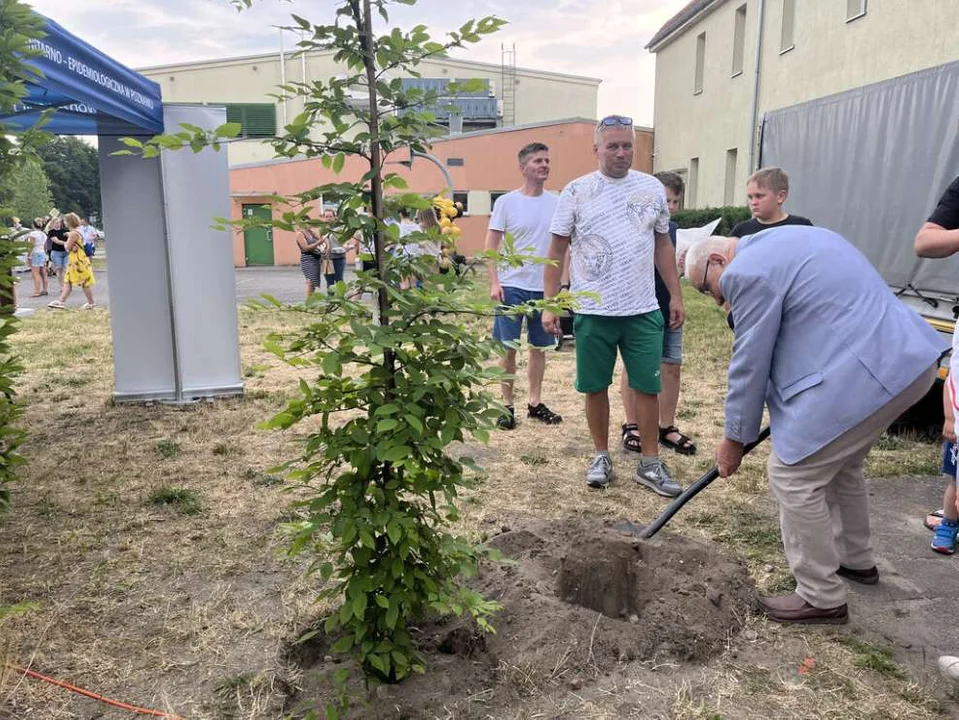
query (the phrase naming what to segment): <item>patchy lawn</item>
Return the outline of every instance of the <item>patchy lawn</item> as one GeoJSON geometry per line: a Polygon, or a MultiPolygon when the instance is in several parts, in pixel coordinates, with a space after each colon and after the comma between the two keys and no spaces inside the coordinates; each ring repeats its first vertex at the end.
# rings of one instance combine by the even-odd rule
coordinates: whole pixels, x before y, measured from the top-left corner
{"type": "MultiPolygon", "coordinates": [[[[295,455],[308,427],[287,434],[261,430],[256,425],[281,408],[304,370],[290,369],[261,347],[268,331],[301,326],[305,318],[295,312],[240,310],[245,397],[187,407],[113,405],[109,314],[41,311],[26,319],[14,340],[26,367],[20,386],[31,436],[25,452],[31,461],[13,492],[11,512],[0,520],[0,659],[132,704],[192,718],[279,718],[303,702],[304,672],[290,644],[327,609],[314,603],[315,583],[303,576],[305,561],[288,559],[279,524],[290,517],[290,494],[270,468],[295,455]]],[[[407,717],[836,717],[928,718],[941,715],[950,701],[943,687],[915,685],[886,649],[829,628],[785,628],[748,616],[709,662],[649,666],[634,657],[571,681],[560,663],[544,668],[514,663],[506,656],[486,687],[475,688],[467,703],[452,688],[446,709],[407,717]],[[805,657],[815,657],[815,667],[799,668],[805,657]]],[[[613,453],[619,479],[605,492],[588,492],[581,478],[591,450],[580,397],[573,391],[574,352],[567,349],[550,355],[543,398],[566,422],[548,429],[518,414],[519,428],[495,434],[489,445],[467,448],[484,465],[484,482],[462,498],[462,530],[478,541],[531,522],[651,521],[667,503],[628,480],[633,459],[621,450],[613,453]]],[[[682,511],[667,529],[718,548],[743,564],[759,590],[774,592],[791,587],[763,471],[768,447],[759,447],[729,481],[718,481],[682,511]]],[[[722,404],[731,338],[720,309],[689,291],[684,374],[678,423],[701,447],[697,457],[666,456],[674,475],[688,485],[712,466],[711,450],[722,437],[722,404]]],[[[126,718],[130,714],[0,668],[0,718],[126,718]]],[[[869,459],[868,472],[874,475],[935,474],[938,448],[898,437],[884,439],[869,459]]],[[[373,693],[377,716],[391,717],[389,693],[373,693]]],[[[622,422],[622,407],[612,394],[612,435],[622,422]]],[[[517,408],[525,402],[524,364],[519,369],[517,408]]]]}

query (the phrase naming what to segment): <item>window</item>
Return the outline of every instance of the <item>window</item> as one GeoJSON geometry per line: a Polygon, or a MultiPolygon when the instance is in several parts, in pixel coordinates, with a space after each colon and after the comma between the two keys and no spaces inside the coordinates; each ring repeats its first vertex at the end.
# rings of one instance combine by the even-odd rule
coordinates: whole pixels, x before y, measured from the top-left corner
{"type": "Polygon", "coordinates": [[[461,215],[465,216],[469,214],[468,192],[453,192],[453,199],[454,203],[461,203],[462,205],[461,215]]]}
{"type": "Polygon", "coordinates": [[[446,163],[448,167],[461,167],[465,164],[463,158],[451,157],[447,159],[446,163]]]}
{"type": "Polygon", "coordinates": [[[780,55],[794,48],[795,0],[782,0],[782,19],[781,38],[780,55]]]}
{"type": "Polygon", "coordinates": [[[865,15],[867,11],[867,0],[847,0],[846,17],[846,22],[849,22],[865,15]]]}
{"type": "Polygon", "coordinates": [[[697,37],[696,46],[696,59],[694,85],[694,94],[700,94],[703,90],[703,83],[706,41],[706,33],[704,32],[697,37]]]}
{"type": "Polygon", "coordinates": [[[697,191],[699,167],[699,158],[692,158],[689,165],[688,180],[686,188],[686,200],[685,207],[692,209],[696,207],[697,203],[697,191]]]}
{"type": "Polygon", "coordinates": [[[496,201],[505,194],[509,191],[494,191],[490,193],[490,206],[491,212],[495,205],[496,201]]]}
{"type": "Polygon", "coordinates": [[[724,201],[724,206],[731,206],[735,204],[736,192],[736,177],[738,153],[736,148],[727,150],[726,155],[724,201]]]}
{"type": "Polygon", "coordinates": [[[224,103],[226,110],[227,122],[238,122],[241,126],[240,137],[253,138],[267,138],[276,136],[276,106],[269,103],[258,103],[242,104],[224,103]]]}
{"type": "Polygon", "coordinates": [[[744,59],[747,7],[745,4],[736,9],[735,18],[731,75],[734,77],[743,73],[744,59]]]}

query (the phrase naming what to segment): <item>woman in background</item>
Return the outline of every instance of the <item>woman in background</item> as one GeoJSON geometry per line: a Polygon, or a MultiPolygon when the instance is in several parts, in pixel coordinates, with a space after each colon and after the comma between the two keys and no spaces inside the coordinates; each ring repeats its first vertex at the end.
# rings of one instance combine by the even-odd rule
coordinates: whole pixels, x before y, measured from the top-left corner
{"type": "Polygon", "coordinates": [[[91,262],[84,250],[82,237],[78,229],[80,225],[79,217],[74,213],[69,213],[63,218],[68,231],[65,249],[68,257],[66,270],[64,274],[63,285],[60,298],[49,303],[48,307],[58,309],[66,309],[65,302],[70,295],[74,284],[81,287],[88,301],[80,308],[84,310],[90,310],[96,307],[92,292],[92,286],[96,283],[91,262]]]}
{"type": "Polygon", "coordinates": [[[306,280],[306,297],[309,298],[321,282],[320,278],[321,252],[319,248],[324,240],[315,234],[312,228],[305,226],[296,233],[296,241],[300,251],[300,264],[301,270],[306,280]]]}

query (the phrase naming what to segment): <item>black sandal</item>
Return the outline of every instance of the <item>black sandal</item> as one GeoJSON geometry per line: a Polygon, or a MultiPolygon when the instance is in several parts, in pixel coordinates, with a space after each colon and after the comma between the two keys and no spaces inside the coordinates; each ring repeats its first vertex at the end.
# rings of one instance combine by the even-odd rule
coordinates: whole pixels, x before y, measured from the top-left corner
{"type": "Polygon", "coordinates": [[[549,409],[546,405],[541,402],[535,406],[528,404],[528,417],[534,419],[538,420],[546,424],[558,424],[562,422],[562,417],[549,409]]]}
{"type": "Polygon", "coordinates": [[[673,425],[667,427],[659,429],[659,440],[661,444],[683,455],[695,455],[698,449],[692,439],[681,432],[673,425]],[[669,434],[676,434],[680,437],[678,441],[673,441],[668,439],[669,434]]]}
{"type": "Polygon", "coordinates": [[[624,449],[635,452],[642,452],[642,445],[641,438],[638,434],[638,425],[634,423],[622,424],[622,442],[624,449]]]}

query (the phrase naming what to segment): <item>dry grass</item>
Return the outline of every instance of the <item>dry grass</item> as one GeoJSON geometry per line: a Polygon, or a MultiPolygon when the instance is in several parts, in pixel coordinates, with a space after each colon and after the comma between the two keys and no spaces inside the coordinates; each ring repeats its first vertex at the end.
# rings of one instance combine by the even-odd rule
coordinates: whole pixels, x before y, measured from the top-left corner
{"type": "MultiPolygon", "coordinates": [[[[241,311],[240,315],[246,398],[185,407],[113,405],[109,320],[105,311],[84,314],[41,311],[25,321],[15,340],[27,368],[20,385],[32,438],[25,450],[31,461],[13,495],[13,512],[0,519],[0,606],[33,603],[0,617],[0,657],[125,701],[194,718],[277,718],[298,671],[284,658],[287,644],[319,611],[301,562],[287,559],[277,527],[291,499],[270,468],[295,454],[306,427],[285,435],[255,428],[283,405],[303,371],[287,367],[261,347],[266,332],[304,323],[295,313],[241,311]]],[[[510,717],[535,717],[566,712],[578,717],[932,717],[938,711],[928,691],[861,661],[862,648],[847,647],[823,630],[795,631],[754,621],[720,661],[694,672],[661,668],[604,680],[589,699],[561,688],[556,667],[542,669],[542,677],[504,661],[503,674],[528,691],[528,706],[514,708],[510,717]],[[817,671],[801,677],[793,673],[807,653],[817,657],[817,671]]],[[[543,398],[567,420],[557,428],[545,428],[522,417],[516,431],[496,434],[489,445],[462,448],[485,466],[485,482],[464,496],[462,530],[479,539],[493,526],[531,516],[546,518],[573,516],[651,521],[666,505],[660,498],[637,490],[628,478],[635,460],[622,451],[613,454],[619,479],[605,492],[586,492],[581,476],[591,450],[580,397],[572,389],[573,353],[564,351],[550,355],[543,398]]],[[[778,589],[789,582],[764,481],[765,447],[759,448],[733,480],[717,482],[671,523],[670,530],[716,539],[744,557],[761,588],[778,589]]],[[[721,438],[724,383],[731,338],[719,309],[690,293],[680,426],[696,438],[702,453],[692,458],[669,456],[672,472],[686,484],[696,479],[711,466],[710,450],[721,438]]],[[[7,673],[0,675],[0,716],[49,718],[128,717],[60,689],[7,673]]],[[[891,438],[869,460],[872,473],[904,474],[935,471],[936,448],[891,438]]],[[[612,396],[613,435],[622,419],[621,404],[612,396]]],[[[523,380],[518,383],[517,407],[525,401],[523,380]]]]}

